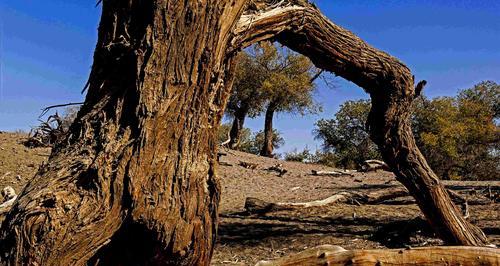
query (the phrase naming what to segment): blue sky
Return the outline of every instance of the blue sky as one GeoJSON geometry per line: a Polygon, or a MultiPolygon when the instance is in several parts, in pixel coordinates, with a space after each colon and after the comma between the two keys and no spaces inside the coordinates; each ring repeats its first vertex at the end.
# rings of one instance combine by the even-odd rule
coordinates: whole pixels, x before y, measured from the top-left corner
{"type": "MultiPolygon", "coordinates": [[[[371,44],[399,58],[411,68],[417,79],[425,79],[429,82],[424,93],[431,97],[455,94],[460,89],[467,88],[483,80],[493,80],[500,83],[500,0],[455,1],[447,0],[380,1],[366,0],[334,1],[330,0],[316,0],[316,4],[334,22],[352,31],[371,44]]],[[[18,129],[29,130],[30,126],[36,125],[41,108],[50,105],[84,100],[80,92],[88,76],[92,62],[92,55],[96,40],[100,8],[95,8],[95,1],[79,0],[1,0],[0,5],[0,130],[10,131],[18,129]]],[[[320,143],[314,140],[311,132],[317,119],[332,117],[343,101],[368,97],[361,89],[346,81],[336,77],[336,88],[332,90],[320,84],[315,98],[324,105],[324,112],[318,115],[302,117],[279,113],[275,119],[275,126],[284,136],[287,145],[278,151],[283,152],[307,146],[311,149],[320,148],[320,143]]],[[[259,119],[247,120],[247,126],[254,130],[263,128],[263,120],[259,119]]]]}

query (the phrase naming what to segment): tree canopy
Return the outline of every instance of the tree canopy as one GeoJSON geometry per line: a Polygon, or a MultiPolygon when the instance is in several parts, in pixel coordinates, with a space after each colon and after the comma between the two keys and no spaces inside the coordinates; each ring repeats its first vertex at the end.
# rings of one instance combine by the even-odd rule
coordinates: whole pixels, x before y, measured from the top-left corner
{"type": "Polygon", "coordinates": [[[500,177],[500,156],[499,152],[500,144],[500,129],[498,125],[498,107],[500,103],[500,86],[492,82],[482,82],[472,88],[463,90],[455,97],[440,97],[433,99],[422,97],[416,101],[413,119],[413,129],[417,143],[431,166],[438,175],[445,179],[492,179],[500,177]]]}
{"type": "MultiPolygon", "coordinates": [[[[472,88],[462,90],[456,97],[438,97],[430,100],[424,96],[419,97],[415,102],[412,115],[413,131],[417,144],[433,169],[442,179],[462,179],[475,180],[494,179],[500,177],[500,130],[498,124],[500,97],[500,86],[494,82],[488,81],[477,84],[472,88]]],[[[365,100],[344,102],[333,119],[322,119],[317,122],[315,132],[317,138],[323,141],[323,150],[334,153],[337,164],[345,167],[354,167],[362,161],[367,159],[380,158],[379,152],[366,131],[365,124],[370,108],[370,103],[365,100]]]]}
{"type": "Polygon", "coordinates": [[[308,113],[315,113],[321,110],[320,105],[313,100],[313,92],[316,87],[313,82],[317,74],[321,73],[312,63],[308,58],[300,54],[296,53],[285,47],[279,47],[268,42],[264,42],[256,47],[256,52],[255,57],[262,70],[267,73],[260,89],[265,97],[268,105],[274,106],[276,112],[289,112],[304,115],[308,113]]]}

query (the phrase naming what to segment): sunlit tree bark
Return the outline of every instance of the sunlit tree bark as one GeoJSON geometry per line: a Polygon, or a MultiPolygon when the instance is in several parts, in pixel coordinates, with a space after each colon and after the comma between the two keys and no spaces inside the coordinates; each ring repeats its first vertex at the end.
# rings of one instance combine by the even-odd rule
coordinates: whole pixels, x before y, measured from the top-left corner
{"type": "Polygon", "coordinates": [[[373,97],[369,125],[373,140],[378,144],[386,161],[417,201],[422,210],[439,234],[449,243],[481,246],[486,240],[481,231],[463,218],[415,145],[408,118],[412,101],[416,95],[413,78],[408,68],[394,58],[370,46],[351,33],[332,23],[310,4],[299,0],[261,2],[240,0],[194,1],[176,1],[104,0],[98,40],[86,99],[66,140],[54,148],[49,160],[21,193],[2,225],[0,232],[0,265],[208,265],[215,240],[219,194],[219,186],[216,174],[216,133],[229,93],[234,70],[233,58],[238,51],[256,41],[273,38],[310,58],[319,67],[333,72],[363,87],[373,97]]]}

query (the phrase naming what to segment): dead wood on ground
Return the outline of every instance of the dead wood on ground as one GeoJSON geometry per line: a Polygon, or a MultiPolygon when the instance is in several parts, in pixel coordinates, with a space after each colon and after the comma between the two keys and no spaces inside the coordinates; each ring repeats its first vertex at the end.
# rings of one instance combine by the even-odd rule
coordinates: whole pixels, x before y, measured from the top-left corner
{"type": "Polygon", "coordinates": [[[379,160],[365,160],[361,165],[361,171],[366,172],[381,170],[387,171],[391,171],[389,166],[384,162],[379,160]]]}
{"type": "Polygon", "coordinates": [[[312,175],[319,176],[355,176],[351,173],[346,171],[339,171],[333,170],[335,171],[330,171],[312,170],[312,175]]]}
{"type": "Polygon", "coordinates": [[[239,161],[239,165],[245,168],[255,170],[253,169],[257,169],[258,165],[259,164],[249,162],[241,161],[239,161]]]}
{"type": "MultiPolygon", "coordinates": [[[[306,202],[283,202],[271,203],[257,198],[251,197],[246,198],[245,204],[245,208],[248,213],[264,213],[272,211],[287,210],[297,208],[301,208],[320,207],[338,203],[353,204],[357,205],[366,204],[379,204],[402,197],[406,197],[410,195],[405,187],[392,187],[390,188],[370,192],[352,191],[344,191],[336,193],[329,197],[324,199],[306,202]]],[[[470,203],[462,196],[454,191],[448,190],[448,192],[455,203],[461,205],[463,210],[464,214],[468,214],[468,206],[470,203]]],[[[483,201],[473,201],[474,204],[487,204],[491,202],[485,200],[483,201]]],[[[406,204],[411,204],[416,203],[413,201],[407,201],[406,204]]]]}
{"type": "Polygon", "coordinates": [[[27,139],[23,144],[29,148],[44,147],[50,147],[65,136],[66,132],[63,127],[63,121],[61,117],[57,113],[50,116],[44,121],[39,119],[40,125],[36,127],[31,130],[27,139]]]}
{"type": "Polygon", "coordinates": [[[283,167],[283,164],[279,163],[277,164],[272,166],[264,170],[277,172],[280,177],[287,173],[289,171],[283,167]]]}
{"type": "Polygon", "coordinates": [[[469,265],[471,266],[500,265],[500,249],[485,247],[467,247],[459,246],[447,247],[445,246],[401,249],[361,250],[346,250],[340,246],[324,245],[309,249],[300,253],[281,258],[274,261],[259,261],[256,266],[284,266],[299,265],[303,266],[312,265],[330,265],[334,266],[353,265],[365,266],[384,265],[469,265]]]}

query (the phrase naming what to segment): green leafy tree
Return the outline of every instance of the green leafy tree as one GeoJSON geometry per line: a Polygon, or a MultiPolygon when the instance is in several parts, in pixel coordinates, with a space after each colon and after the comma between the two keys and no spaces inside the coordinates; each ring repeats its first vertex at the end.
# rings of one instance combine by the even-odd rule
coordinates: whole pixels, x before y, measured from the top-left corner
{"type": "Polygon", "coordinates": [[[335,114],[335,118],[331,119],[322,119],[317,121],[315,130],[314,131],[316,139],[322,140],[323,144],[323,152],[328,155],[329,160],[336,159],[336,164],[345,168],[357,168],[361,162],[370,159],[379,159],[380,155],[376,146],[370,139],[368,133],[366,132],[365,125],[371,105],[369,101],[365,100],[359,100],[357,101],[348,101],[341,105],[339,111],[335,114]]]}
{"type": "MultiPolygon", "coordinates": [[[[253,135],[252,141],[250,146],[242,147],[242,151],[248,152],[256,155],[260,154],[262,146],[263,146],[266,140],[266,135],[263,131],[259,131],[253,135]]],[[[281,147],[285,144],[285,142],[283,138],[279,132],[275,129],[274,128],[271,137],[272,135],[272,145],[277,149],[281,147]]],[[[272,154],[268,157],[280,157],[278,156],[280,155],[272,154]]]]}
{"type": "Polygon", "coordinates": [[[415,111],[413,116],[414,134],[418,145],[436,173],[444,179],[460,179],[477,180],[494,179],[500,177],[500,158],[499,154],[500,142],[500,131],[497,123],[498,117],[500,87],[493,82],[483,82],[469,89],[461,91],[457,97],[441,97],[430,100],[423,97],[416,102],[415,111]]]}
{"type": "Polygon", "coordinates": [[[265,111],[264,139],[259,154],[266,156],[272,156],[273,150],[273,120],[275,113],[282,112],[293,113],[303,115],[307,113],[314,113],[320,111],[320,106],[314,102],[312,95],[314,88],[314,80],[321,76],[322,72],[316,69],[308,58],[284,48],[280,48],[269,42],[263,42],[240,53],[233,90],[227,105],[226,112],[233,120],[231,129],[229,146],[235,150],[241,145],[240,136],[246,117],[256,117],[265,111]]]}
{"type": "Polygon", "coordinates": [[[318,113],[321,109],[320,105],[314,101],[313,94],[315,87],[314,81],[320,76],[322,72],[314,67],[309,59],[286,48],[279,48],[271,43],[265,42],[260,45],[257,50],[257,54],[262,55],[257,57],[257,61],[267,74],[266,78],[262,84],[261,90],[267,101],[265,112],[264,141],[260,153],[263,156],[272,156],[274,148],[276,148],[273,144],[273,120],[276,113],[282,112],[303,115],[310,113],[318,113]]]}
{"type": "Polygon", "coordinates": [[[334,167],[337,166],[338,158],[333,152],[316,150],[313,154],[307,147],[300,151],[294,150],[285,154],[284,159],[287,161],[293,161],[305,163],[318,164],[334,167]]]}
{"type": "MultiPolygon", "coordinates": [[[[415,101],[414,112],[412,117],[413,131],[417,144],[437,175],[444,179],[459,179],[476,180],[497,179],[500,175],[500,131],[498,125],[500,111],[500,86],[494,82],[489,81],[478,84],[472,88],[463,90],[455,97],[440,97],[432,99],[428,99],[423,96],[415,101]]],[[[370,109],[370,103],[366,101],[349,101],[342,105],[334,119],[318,121],[316,125],[316,138],[323,140],[324,151],[333,153],[338,165],[345,167],[353,167],[363,160],[380,157],[375,146],[370,140],[364,126],[370,109]]]]}
{"type": "Polygon", "coordinates": [[[258,62],[260,57],[265,56],[259,53],[256,44],[246,51],[242,51],[238,56],[238,62],[235,74],[235,79],[233,84],[232,93],[228,101],[226,109],[226,114],[233,118],[233,122],[229,134],[229,147],[236,149],[241,145],[241,136],[246,117],[255,117],[261,114],[264,109],[264,105],[266,99],[261,90],[263,82],[267,78],[268,74],[262,66],[258,62]],[[253,54],[249,52],[253,50],[253,54]]]}
{"type": "Polygon", "coordinates": [[[296,149],[290,152],[285,153],[284,159],[287,161],[291,161],[307,163],[313,162],[312,161],[314,154],[312,154],[310,150],[306,147],[301,151],[299,151],[296,149]]]}

